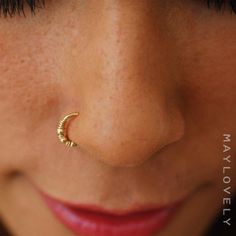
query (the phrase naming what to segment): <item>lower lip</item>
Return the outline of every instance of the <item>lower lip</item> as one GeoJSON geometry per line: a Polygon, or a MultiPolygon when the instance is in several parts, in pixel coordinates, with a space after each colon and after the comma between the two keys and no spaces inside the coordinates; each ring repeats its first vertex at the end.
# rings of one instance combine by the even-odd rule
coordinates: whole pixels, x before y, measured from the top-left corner
{"type": "Polygon", "coordinates": [[[63,203],[48,196],[43,193],[43,198],[47,205],[59,220],[73,232],[77,235],[90,236],[109,236],[149,236],[154,233],[158,233],[164,229],[174,216],[179,208],[181,204],[174,204],[170,206],[161,208],[144,211],[140,211],[132,213],[124,214],[112,214],[104,211],[98,210],[88,210],[88,206],[85,210],[84,206],[76,208],[67,204],[63,203]]]}

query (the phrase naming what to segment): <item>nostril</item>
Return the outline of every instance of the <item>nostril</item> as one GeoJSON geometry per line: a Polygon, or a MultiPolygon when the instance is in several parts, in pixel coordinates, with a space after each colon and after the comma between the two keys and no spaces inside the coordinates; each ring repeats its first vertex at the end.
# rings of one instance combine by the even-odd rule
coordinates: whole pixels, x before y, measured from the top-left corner
{"type": "Polygon", "coordinates": [[[169,134],[167,138],[168,142],[166,143],[169,144],[174,143],[179,141],[184,137],[185,133],[185,122],[181,112],[180,111],[176,111],[176,112],[173,116],[172,120],[170,121],[171,123],[169,131],[169,134]]]}

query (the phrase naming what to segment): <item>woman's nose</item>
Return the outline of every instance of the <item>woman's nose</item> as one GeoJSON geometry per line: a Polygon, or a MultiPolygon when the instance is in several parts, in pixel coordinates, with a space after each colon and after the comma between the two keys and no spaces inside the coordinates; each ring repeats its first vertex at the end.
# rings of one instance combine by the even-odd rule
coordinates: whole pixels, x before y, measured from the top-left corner
{"type": "MultiPolygon", "coordinates": [[[[72,107],[80,113],[79,117],[72,122],[68,130],[70,138],[78,144],[77,148],[82,148],[85,153],[113,166],[131,166],[140,165],[156,155],[164,147],[181,139],[184,129],[184,123],[179,104],[180,100],[176,84],[172,78],[173,74],[170,69],[168,47],[156,25],[155,20],[142,9],[138,10],[131,5],[124,8],[120,7],[104,10],[96,24],[92,24],[87,32],[95,37],[90,39],[82,54],[78,54],[79,68],[73,68],[70,76],[74,78],[72,82],[69,78],[65,80],[66,86],[70,92],[69,98],[77,103],[79,107],[72,107]]],[[[83,51],[80,47],[78,51],[83,51]]]]}

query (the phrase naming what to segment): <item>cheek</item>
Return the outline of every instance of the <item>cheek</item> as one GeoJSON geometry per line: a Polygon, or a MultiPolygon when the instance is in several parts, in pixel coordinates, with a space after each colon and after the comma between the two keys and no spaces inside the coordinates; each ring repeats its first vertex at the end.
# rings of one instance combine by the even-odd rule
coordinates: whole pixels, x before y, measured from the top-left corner
{"type": "Polygon", "coordinates": [[[177,18],[179,20],[173,22],[170,26],[170,30],[171,38],[175,42],[173,51],[177,57],[175,60],[177,67],[176,75],[178,75],[182,96],[185,97],[185,114],[188,118],[189,123],[199,126],[206,127],[210,127],[216,131],[221,132],[224,127],[231,131],[236,133],[235,121],[236,119],[236,110],[233,109],[236,99],[236,71],[235,67],[236,63],[236,30],[235,25],[236,15],[231,15],[227,10],[224,14],[218,13],[214,10],[204,9],[198,3],[196,5],[189,2],[187,6],[182,8],[177,18]]]}
{"type": "MultiPolygon", "coordinates": [[[[41,147],[48,145],[45,141],[45,136],[49,139],[58,143],[56,132],[57,123],[60,115],[60,106],[66,103],[65,99],[62,95],[63,90],[62,83],[62,79],[67,77],[70,72],[70,65],[66,62],[71,59],[74,46],[71,42],[71,36],[67,31],[73,27],[72,23],[57,20],[57,26],[52,18],[45,19],[41,18],[35,18],[35,22],[27,20],[27,24],[22,18],[16,19],[15,17],[8,22],[0,21],[0,89],[0,130],[1,128],[0,143],[1,154],[0,163],[0,174],[9,172],[9,170],[25,168],[36,160],[35,155],[39,155],[43,151],[41,147]],[[40,23],[36,20],[40,19],[40,23]]],[[[66,97],[71,100],[69,96],[66,97]]]]}
{"type": "MultiPolygon", "coordinates": [[[[205,176],[212,176],[212,179],[217,179],[222,182],[221,176],[222,170],[222,135],[225,133],[231,133],[232,137],[236,135],[236,128],[235,124],[236,116],[235,104],[236,100],[236,56],[236,47],[235,43],[236,37],[236,30],[232,30],[235,23],[232,19],[230,24],[226,19],[222,25],[215,19],[214,24],[200,23],[189,31],[188,36],[177,47],[182,49],[178,59],[181,77],[180,82],[185,104],[184,113],[186,124],[186,130],[189,134],[190,140],[194,140],[194,144],[199,144],[199,149],[200,155],[195,157],[195,166],[202,166],[206,171],[205,176]]],[[[191,165],[194,166],[194,157],[191,155],[191,165]]],[[[236,150],[231,150],[232,157],[236,155],[236,150]]],[[[236,168],[236,165],[232,164],[232,168],[236,168]]],[[[188,150],[190,154],[193,148],[188,150]]],[[[185,144],[186,148],[190,146],[185,144]]]]}
{"type": "MultiPolygon", "coordinates": [[[[181,82],[186,88],[188,95],[188,100],[192,100],[194,109],[205,109],[205,116],[211,116],[215,124],[217,122],[217,118],[221,118],[221,122],[226,124],[228,119],[232,132],[236,128],[233,121],[236,117],[236,113],[235,109],[232,109],[236,100],[236,76],[235,78],[236,71],[235,67],[236,61],[236,47],[235,43],[236,37],[236,30],[231,30],[230,23],[224,23],[230,27],[226,27],[223,25],[205,27],[203,26],[196,28],[190,41],[185,43],[185,49],[182,61],[184,62],[181,66],[184,72],[183,80],[181,82]],[[226,123],[224,120],[225,117],[226,123]]],[[[217,25],[217,20],[215,24],[217,25]]]]}
{"type": "Polygon", "coordinates": [[[42,128],[41,126],[47,123],[50,118],[54,116],[59,103],[59,93],[58,89],[59,85],[56,81],[57,77],[55,68],[57,65],[54,57],[49,57],[54,54],[54,48],[50,47],[50,43],[39,39],[29,38],[27,40],[22,36],[18,36],[17,40],[14,40],[14,34],[12,37],[8,36],[0,35],[0,76],[0,86],[1,90],[0,95],[0,130],[1,128],[0,145],[1,151],[0,166],[4,168],[6,165],[18,163],[25,155],[32,153],[31,145],[33,140],[37,139],[36,132],[42,128]],[[40,42],[36,47],[35,42],[40,42]]]}
{"type": "Polygon", "coordinates": [[[208,104],[210,109],[215,106],[225,105],[220,109],[228,108],[232,105],[236,97],[236,80],[235,75],[236,71],[235,67],[236,61],[236,43],[236,30],[235,26],[236,15],[232,14],[227,10],[223,12],[218,12],[215,10],[205,8],[205,11],[198,3],[194,4],[190,3],[191,5],[186,8],[182,8],[181,18],[183,20],[179,22],[174,22],[172,28],[177,29],[177,31],[171,30],[177,35],[175,38],[176,52],[180,52],[177,62],[182,64],[179,67],[183,75],[180,82],[188,87],[190,95],[189,99],[197,100],[203,106],[208,104]],[[178,27],[179,23],[182,27],[178,27]]]}
{"type": "Polygon", "coordinates": [[[56,56],[54,52],[55,49],[49,44],[47,39],[34,38],[19,36],[15,41],[16,35],[13,34],[12,36],[4,37],[0,35],[1,40],[0,41],[1,48],[0,53],[0,68],[1,78],[0,83],[1,89],[0,98],[0,109],[7,109],[8,112],[1,112],[13,121],[16,117],[15,122],[23,122],[20,124],[31,125],[36,122],[36,116],[39,119],[44,119],[43,111],[45,110],[44,106],[53,105],[56,101],[56,92],[58,86],[56,82],[56,62],[55,60],[56,56]],[[55,55],[53,58],[49,55],[55,55]]]}

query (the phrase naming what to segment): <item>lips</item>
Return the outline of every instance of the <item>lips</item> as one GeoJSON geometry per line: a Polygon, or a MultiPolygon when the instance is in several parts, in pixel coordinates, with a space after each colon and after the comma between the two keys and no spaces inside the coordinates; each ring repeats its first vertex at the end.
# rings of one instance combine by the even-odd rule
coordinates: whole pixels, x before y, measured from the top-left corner
{"type": "Polygon", "coordinates": [[[173,218],[181,204],[180,202],[161,207],[149,209],[126,211],[110,211],[102,209],[96,206],[80,205],[62,202],[45,194],[42,194],[45,203],[58,219],[76,235],[81,236],[149,236],[153,234],[162,231],[173,218]]]}

